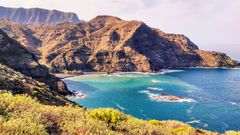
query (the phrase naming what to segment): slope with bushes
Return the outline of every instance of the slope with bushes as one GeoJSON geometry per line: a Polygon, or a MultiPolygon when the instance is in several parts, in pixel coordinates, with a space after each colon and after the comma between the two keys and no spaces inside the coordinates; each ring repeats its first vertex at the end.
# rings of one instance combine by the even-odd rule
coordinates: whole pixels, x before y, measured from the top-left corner
{"type": "MultiPolygon", "coordinates": [[[[89,110],[79,107],[61,106],[52,106],[40,104],[39,102],[26,95],[13,95],[9,93],[0,93],[0,128],[1,134],[58,134],[69,134],[73,135],[84,134],[114,134],[145,135],[149,134],[156,135],[217,135],[218,133],[211,132],[194,128],[186,124],[176,121],[160,121],[154,120],[144,121],[122,113],[116,110],[108,108],[104,109],[103,108],[99,109],[89,110]]],[[[236,135],[240,132],[235,132],[227,132],[226,135],[236,135]]]]}

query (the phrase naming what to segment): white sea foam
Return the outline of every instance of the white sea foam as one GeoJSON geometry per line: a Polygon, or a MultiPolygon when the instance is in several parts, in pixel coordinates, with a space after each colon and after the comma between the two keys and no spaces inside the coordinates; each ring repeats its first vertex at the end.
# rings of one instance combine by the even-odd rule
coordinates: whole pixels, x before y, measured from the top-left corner
{"type": "Polygon", "coordinates": [[[143,93],[148,94],[151,92],[147,90],[141,90],[143,91],[139,91],[139,93],[143,93]]]}
{"type": "Polygon", "coordinates": [[[164,69],[158,72],[116,72],[109,75],[107,76],[111,76],[126,77],[138,77],[142,75],[143,76],[152,75],[167,74],[167,73],[180,72],[185,71],[183,70],[176,70],[168,69],[164,69]]]}
{"type": "Polygon", "coordinates": [[[206,123],[204,123],[203,127],[207,127],[209,125],[206,123]]]}
{"type": "Polygon", "coordinates": [[[153,79],[150,81],[153,83],[159,83],[160,81],[161,80],[153,79]]]}
{"type": "Polygon", "coordinates": [[[69,95],[65,97],[69,98],[73,98],[82,99],[86,98],[86,94],[83,93],[79,91],[77,91],[73,93],[75,94],[73,95],[69,95]]]}
{"type": "Polygon", "coordinates": [[[178,70],[168,69],[164,69],[160,71],[160,74],[164,74],[178,72],[183,72],[185,70],[178,70]]]}
{"type": "Polygon", "coordinates": [[[191,106],[187,111],[186,110],[187,114],[191,114],[193,110],[194,106],[195,105],[191,106]]]}
{"type": "Polygon", "coordinates": [[[231,104],[235,106],[240,106],[240,104],[236,102],[228,102],[231,104]]]}
{"type": "Polygon", "coordinates": [[[199,120],[193,120],[185,123],[187,123],[187,124],[200,123],[202,122],[199,120]]]}
{"type": "Polygon", "coordinates": [[[183,98],[172,95],[168,95],[151,93],[149,90],[145,90],[138,92],[141,93],[147,94],[150,99],[157,102],[196,102],[196,101],[190,98],[183,98]]]}
{"type": "Polygon", "coordinates": [[[222,122],[225,127],[228,128],[230,126],[224,122],[222,122]]]}
{"type": "Polygon", "coordinates": [[[149,87],[146,89],[151,90],[155,90],[160,91],[164,89],[160,88],[154,87],[149,87]]]}
{"type": "Polygon", "coordinates": [[[185,123],[190,124],[196,124],[194,123],[200,124],[204,127],[207,127],[209,125],[206,123],[202,123],[201,120],[193,120],[185,123]]]}
{"type": "Polygon", "coordinates": [[[122,110],[126,110],[126,108],[125,108],[119,104],[117,103],[115,103],[115,104],[118,108],[122,110]]]}
{"type": "Polygon", "coordinates": [[[114,73],[107,76],[123,77],[135,78],[138,77],[147,77],[147,74],[146,74],[139,72],[116,72],[118,73],[114,73]]]}
{"type": "Polygon", "coordinates": [[[228,102],[233,105],[237,105],[237,103],[235,102],[228,102]]]}

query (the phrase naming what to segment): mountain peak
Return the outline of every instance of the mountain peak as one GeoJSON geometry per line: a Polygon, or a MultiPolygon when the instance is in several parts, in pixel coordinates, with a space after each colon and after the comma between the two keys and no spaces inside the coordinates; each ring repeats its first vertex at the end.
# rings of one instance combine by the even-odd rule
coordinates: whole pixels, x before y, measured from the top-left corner
{"type": "Polygon", "coordinates": [[[122,21],[120,18],[112,16],[106,15],[101,15],[97,16],[88,22],[93,23],[98,23],[99,25],[99,23],[103,24],[107,23],[111,24],[112,23],[116,23],[122,21]]]}
{"type": "Polygon", "coordinates": [[[91,20],[122,20],[118,17],[117,17],[109,15],[99,15],[94,18],[91,20]]]}
{"type": "Polygon", "coordinates": [[[50,24],[55,24],[63,22],[67,22],[78,23],[82,22],[75,13],[69,12],[64,12],[56,10],[50,10],[38,8],[12,8],[0,6],[0,18],[5,18],[10,19],[19,23],[24,24],[41,24],[45,23],[50,24]]]}

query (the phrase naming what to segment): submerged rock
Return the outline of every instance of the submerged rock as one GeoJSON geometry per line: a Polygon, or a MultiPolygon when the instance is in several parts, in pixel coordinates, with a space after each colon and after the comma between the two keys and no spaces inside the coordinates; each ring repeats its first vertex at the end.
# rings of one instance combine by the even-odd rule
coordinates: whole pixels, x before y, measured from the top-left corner
{"type": "Polygon", "coordinates": [[[181,97],[180,96],[176,96],[168,94],[149,94],[150,99],[151,99],[158,102],[195,102],[193,99],[181,97]]]}

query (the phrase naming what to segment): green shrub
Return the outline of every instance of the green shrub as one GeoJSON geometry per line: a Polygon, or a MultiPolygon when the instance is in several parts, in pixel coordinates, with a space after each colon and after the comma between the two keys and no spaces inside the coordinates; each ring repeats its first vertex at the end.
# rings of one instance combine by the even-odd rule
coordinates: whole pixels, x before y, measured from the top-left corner
{"type": "Polygon", "coordinates": [[[112,125],[116,125],[125,120],[126,120],[126,116],[123,115],[123,114],[116,110],[109,108],[104,108],[106,109],[101,108],[97,109],[91,110],[89,116],[95,119],[96,119],[106,122],[108,124],[112,125]]]}
{"type": "Polygon", "coordinates": [[[0,128],[1,134],[19,134],[17,135],[24,134],[28,135],[26,134],[42,135],[46,135],[47,133],[44,125],[33,122],[32,121],[30,118],[15,118],[7,120],[4,120],[1,116],[0,121],[0,128]]]}
{"type": "Polygon", "coordinates": [[[148,122],[153,125],[158,126],[163,125],[160,121],[156,120],[149,120],[148,122]]]}
{"type": "Polygon", "coordinates": [[[224,134],[229,135],[240,135],[240,130],[239,132],[235,131],[228,131],[224,134]]]}
{"type": "MultiPolygon", "coordinates": [[[[90,134],[105,134],[114,135],[118,134],[147,135],[153,134],[170,135],[193,135],[198,134],[199,130],[197,130],[188,125],[181,122],[175,121],[164,121],[152,120],[146,121],[138,119],[122,113],[116,110],[109,108],[103,108],[91,110],[87,110],[83,108],[79,107],[65,106],[52,106],[40,104],[38,101],[26,95],[13,95],[9,93],[0,93],[0,134],[32,134],[36,135],[41,134],[65,134],[69,135],[90,134]]],[[[218,135],[215,133],[200,130],[203,135],[218,135]]],[[[237,135],[240,133],[232,131],[225,134],[227,135],[237,135]]]]}

